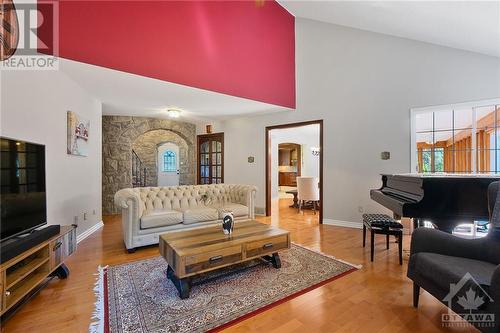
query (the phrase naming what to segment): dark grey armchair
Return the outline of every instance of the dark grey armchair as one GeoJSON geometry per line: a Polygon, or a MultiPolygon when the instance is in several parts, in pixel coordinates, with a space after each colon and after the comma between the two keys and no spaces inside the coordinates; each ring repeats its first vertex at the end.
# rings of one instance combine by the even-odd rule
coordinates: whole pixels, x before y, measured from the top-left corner
{"type": "Polygon", "coordinates": [[[425,228],[418,228],[412,235],[410,257],[407,277],[414,281],[414,306],[418,307],[420,288],[423,288],[458,314],[472,314],[464,318],[483,332],[500,332],[500,195],[497,195],[500,182],[492,182],[488,189],[488,200],[492,225],[489,234],[481,239],[463,239],[447,233],[433,229],[425,228]],[[471,315],[485,315],[480,321],[478,316],[471,315]]]}

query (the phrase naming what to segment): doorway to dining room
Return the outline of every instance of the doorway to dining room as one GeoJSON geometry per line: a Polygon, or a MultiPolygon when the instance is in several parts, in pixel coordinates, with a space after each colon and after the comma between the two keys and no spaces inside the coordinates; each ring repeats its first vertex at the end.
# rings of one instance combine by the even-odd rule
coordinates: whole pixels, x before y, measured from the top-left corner
{"type": "Polygon", "coordinates": [[[266,127],[266,216],[278,216],[287,206],[291,213],[310,216],[312,221],[322,222],[322,196],[322,170],[323,159],[322,150],[323,143],[322,136],[322,120],[288,124],[266,127]]]}

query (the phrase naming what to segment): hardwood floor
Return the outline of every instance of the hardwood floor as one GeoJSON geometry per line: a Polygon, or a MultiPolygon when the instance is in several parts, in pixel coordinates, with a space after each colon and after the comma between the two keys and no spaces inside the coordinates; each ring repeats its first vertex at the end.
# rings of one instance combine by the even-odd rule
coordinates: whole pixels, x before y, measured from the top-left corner
{"type": "MultiPolygon", "coordinates": [[[[441,314],[448,310],[426,292],[421,293],[419,310],[412,308],[412,284],[406,277],[407,258],[402,267],[398,263],[397,246],[393,242],[389,251],[385,250],[385,238],[381,236],[377,240],[374,264],[370,262],[369,246],[362,248],[362,230],[323,225],[318,225],[318,216],[309,211],[299,215],[296,209],[287,208],[292,200],[282,199],[279,203],[279,214],[258,218],[263,222],[279,226],[290,231],[293,241],[355,264],[363,265],[362,269],[332,282],[228,328],[225,332],[371,332],[470,332],[476,330],[468,328],[441,329],[441,314]]],[[[72,273],[67,280],[52,280],[39,294],[26,304],[12,317],[2,325],[2,332],[87,332],[94,306],[95,298],[93,290],[98,265],[112,265],[159,255],[158,246],[142,248],[131,254],[127,254],[122,241],[120,216],[105,216],[104,227],[79,244],[77,252],[66,262],[72,273]]],[[[403,247],[408,250],[409,242],[408,236],[403,247]]]]}

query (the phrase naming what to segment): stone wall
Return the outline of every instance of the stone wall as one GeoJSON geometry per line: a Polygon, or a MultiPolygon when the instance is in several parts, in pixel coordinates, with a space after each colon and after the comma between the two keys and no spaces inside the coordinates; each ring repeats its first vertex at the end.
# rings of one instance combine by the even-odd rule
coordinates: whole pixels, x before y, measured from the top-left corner
{"type": "Polygon", "coordinates": [[[148,169],[147,186],[155,186],[157,181],[156,152],[156,147],[166,142],[172,142],[178,145],[180,150],[180,184],[195,184],[195,174],[196,126],[193,124],[165,119],[122,116],[102,116],[102,146],[103,152],[102,157],[103,165],[102,186],[103,214],[114,214],[120,212],[114,205],[113,199],[114,195],[119,189],[132,187],[132,149],[136,150],[140,158],[145,162],[148,169]]]}

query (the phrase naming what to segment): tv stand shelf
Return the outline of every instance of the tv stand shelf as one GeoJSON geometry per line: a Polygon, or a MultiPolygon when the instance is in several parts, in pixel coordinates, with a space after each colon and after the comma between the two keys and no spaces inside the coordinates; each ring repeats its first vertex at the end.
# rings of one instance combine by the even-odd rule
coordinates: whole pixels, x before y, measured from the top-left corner
{"type": "Polygon", "coordinates": [[[72,226],[61,226],[60,233],[26,251],[6,262],[0,265],[0,306],[2,315],[18,303],[45,280],[48,276],[56,275],[60,278],[66,278],[69,272],[64,263],[65,259],[76,250],[76,229],[72,226]]]}

